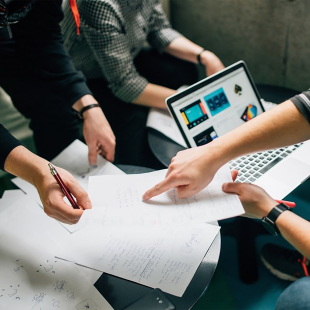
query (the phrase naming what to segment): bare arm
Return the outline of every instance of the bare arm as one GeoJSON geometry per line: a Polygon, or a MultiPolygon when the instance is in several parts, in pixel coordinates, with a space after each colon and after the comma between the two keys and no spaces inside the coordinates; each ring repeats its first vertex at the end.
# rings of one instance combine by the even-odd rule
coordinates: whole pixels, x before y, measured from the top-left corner
{"type": "Polygon", "coordinates": [[[308,122],[291,101],[286,101],[269,111],[248,122],[225,135],[204,146],[194,148],[179,152],[171,161],[166,178],[161,182],[146,192],[142,198],[146,200],[163,192],[173,187],[177,187],[179,196],[182,198],[195,194],[209,184],[217,170],[223,165],[233,159],[242,155],[250,153],[289,145],[304,141],[310,138],[310,126],[308,122]]]}
{"type": "Polygon", "coordinates": [[[171,89],[161,86],[149,83],[148,83],[146,87],[139,97],[132,102],[134,103],[150,107],[165,109],[166,109],[165,100],[168,97],[176,93],[176,90],[171,89]]]}
{"type": "MultiPolygon", "coordinates": [[[[198,64],[197,56],[203,49],[202,47],[192,42],[184,37],[180,37],[173,40],[164,51],[178,58],[192,62],[198,64]]],[[[208,76],[213,74],[225,68],[224,66],[218,57],[213,53],[209,51],[205,50],[201,55],[201,60],[202,64],[206,67],[206,75],[208,76]]]]}
{"type": "MultiPolygon", "coordinates": [[[[261,188],[257,186],[249,184],[233,183],[225,183],[223,186],[223,191],[227,193],[233,193],[238,195],[243,205],[247,215],[257,219],[261,219],[267,215],[278,203],[274,200],[261,188]]],[[[276,221],[276,225],[280,231],[281,235],[300,252],[309,259],[310,257],[310,241],[309,237],[310,233],[310,223],[292,212],[286,211],[280,215],[276,221]]],[[[234,180],[236,176],[233,175],[234,180]]]]}
{"type": "MultiPolygon", "coordinates": [[[[49,170],[47,161],[31,152],[22,146],[18,146],[10,152],[6,159],[4,167],[6,171],[19,177],[27,181],[35,186],[40,196],[40,198],[44,207],[44,212],[51,217],[64,223],[73,224],[77,223],[83,212],[83,210],[75,209],[65,203],[63,199],[64,195],[59,186],[54,179],[49,170]]],[[[71,174],[60,168],[57,169],[66,185],[75,197],[79,206],[83,209],[87,209],[91,208],[91,203],[87,194],[71,174]]]]}

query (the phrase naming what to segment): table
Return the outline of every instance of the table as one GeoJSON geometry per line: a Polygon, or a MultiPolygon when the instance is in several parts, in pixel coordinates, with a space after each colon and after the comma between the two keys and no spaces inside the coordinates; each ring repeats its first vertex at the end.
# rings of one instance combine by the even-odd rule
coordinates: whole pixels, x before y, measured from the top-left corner
{"type": "MultiPolygon", "coordinates": [[[[166,167],[168,167],[170,163],[172,158],[180,151],[186,149],[182,146],[181,146],[155,129],[149,128],[148,131],[148,142],[151,149],[153,153],[160,162],[166,167]]],[[[299,92],[291,89],[275,86],[259,84],[258,83],[257,88],[261,96],[264,100],[278,104],[290,98],[299,93],[299,92]]]]}
{"type": "MultiPolygon", "coordinates": [[[[221,232],[236,238],[237,242],[238,254],[239,276],[241,281],[248,284],[254,283],[259,278],[258,269],[258,253],[256,253],[255,244],[255,238],[260,235],[266,233],[266,232],[259,221],[255,221],[240,217],[234,218],[232,223],[227,224],[224,222],[220,222],[222,227],[221,232]],[[248,234],[243,234],[245,230],[248,234]]],[[[153,153],[156,157],[164,166],[168,167],[173,157],[180,151],[186,149],[161,133],[149,127],[148,138],[148,142],[153,153]]],[[[257,88],[263,100],[279,104],[301,92],[294,90],[277,86],[258,84],[257,88]]]]}
{"type": "MultiPolygon", "coordinates": [[[[177,310],[191,309],[194,305],[204,293],[210,282],[217,265],[219,257],[221,241],[220,234],[218,234],[208,251],[196,272],[190,284],[182,297],[178,297],[165,293],[175,306],[177,310]]],[[[118,277],[104,273],[95,284],[95,286],[111,305],[116,310],[121,309],[136,300],[148,293],[148,292],[153,289],[118,277]]],[[[152,171],[152,169],[141,167],[137,167],[122,165],[117,166],[127,173],[143,173],[152,171]]]]}

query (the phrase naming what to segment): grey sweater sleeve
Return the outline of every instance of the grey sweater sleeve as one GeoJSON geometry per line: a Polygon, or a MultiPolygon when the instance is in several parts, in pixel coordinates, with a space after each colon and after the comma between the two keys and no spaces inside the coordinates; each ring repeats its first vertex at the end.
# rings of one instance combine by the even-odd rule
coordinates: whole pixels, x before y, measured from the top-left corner
{"type": "Polygon", "coordinates": [[[290,99],[295,105],[302,114],[307,120],[310,124],[310,89],[306,91],[305,91],[298,95],[297,95],[290,99]]]}

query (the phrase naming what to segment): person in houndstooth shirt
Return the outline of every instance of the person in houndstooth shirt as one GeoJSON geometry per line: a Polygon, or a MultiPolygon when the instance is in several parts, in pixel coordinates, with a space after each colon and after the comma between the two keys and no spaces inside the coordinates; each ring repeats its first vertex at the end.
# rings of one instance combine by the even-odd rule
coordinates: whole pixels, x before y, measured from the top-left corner
{"type": "Polygon", "coordinates": [[[80,35],[77,35],[74,21],[67,2],[64,6],[65,17],[62,26],[66,47],[77,69],[82,71],[86,77],[91,90],[100,103],[103,110],[116,136],[116,163],[139,165],[158,168],[158,164],[148,148],[145,126],[148,112],[150,107],[165,109],[165,99],[176,92],[180,86],[193,84],[198,80],[196,64],[199,62],[205,66],[206,74],[211,75],[225,67],[217,56],[188,40],[170,26],[159,0],[78,0],[77,3],[81,18],[80,35]],[[151,47],[144,46],[147,41],[151,47]]]}

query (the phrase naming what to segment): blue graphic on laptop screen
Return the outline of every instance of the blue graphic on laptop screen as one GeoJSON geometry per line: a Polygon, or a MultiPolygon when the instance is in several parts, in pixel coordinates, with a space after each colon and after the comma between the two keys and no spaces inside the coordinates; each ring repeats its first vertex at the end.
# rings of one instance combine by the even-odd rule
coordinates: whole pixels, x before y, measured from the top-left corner
{"type": "Polygon", "coordinates": [[[187,125],[188,129],[191,129],[196,126],[208,119],[208,114],[207,116],[206,110],[201,101],[202,100],[198,100],[193,103],[188,105],[180,110],[180,112],[186,125],[187,125]]]}
{"type": "Polygon", "coordinates": [[[212,116],[213,116],[221,112],[231,106],[223,89],[224,88],[221,88],[211,93],[204,97],[204,99],[209,109],[212,116]]]}

